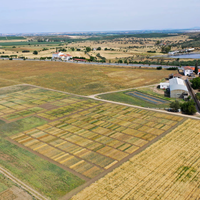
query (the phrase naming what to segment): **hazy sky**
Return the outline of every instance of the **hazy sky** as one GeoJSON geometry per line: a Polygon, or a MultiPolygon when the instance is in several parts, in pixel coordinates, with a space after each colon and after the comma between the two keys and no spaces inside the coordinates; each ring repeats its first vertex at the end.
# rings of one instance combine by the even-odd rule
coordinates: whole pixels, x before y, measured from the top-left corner
{"type": "Polygon", "coordinates": [[[0,33],[39,32],[59,32],[82,31],[97,31],[132,30],[155,29],[169,29],[188,28],[200,26],[200,0],[30,0],[1,0],[0,5],[0,33]]]}

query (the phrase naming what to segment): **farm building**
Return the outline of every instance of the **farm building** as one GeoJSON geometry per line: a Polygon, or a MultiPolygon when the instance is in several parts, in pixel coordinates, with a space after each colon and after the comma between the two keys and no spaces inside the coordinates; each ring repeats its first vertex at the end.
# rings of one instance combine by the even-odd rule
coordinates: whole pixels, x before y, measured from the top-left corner
{"type": "Polygon", "coordinates": [[[73,57],[69,54],[65,54],[61,52],[56,52],[58,53],[53,53],[52,58],[53,59],[58,59],[65,60],[69,60],[73,57]]]}
{"type": "Polygon", "coordinates": [[[180,78],[182,77],[182,75],[178,73],[176,74],[171,74],[169,75],[169,79],[173,78],[177,78],[175,77],[180,78]]]}
{"type": "Polygon", "coordinates": [[[183,80],[179,78],[173,78],[169,80],[170,88],[170,97],[173,98],[185,98],[183,97],[188,96],[188,90],[183,80]]]}
{"type": "Polygon", "coordinates": [[[186,66],[188,67],[184,67],[184,75],[186,76],[190,76],[192,73],[193,75],[194,67],[186,66]]]}
{"type": "MultiPolygon", "coordinates": [[[[193,73],[195,69],[195,67],[186,66],[188,67],[184,67],[184,75],[187,76],[191,76],[193,73]]],[[[198,69],[198,76],[200,73],[200,69],[198,69]]]]}
{"type": "Polygon", "coordinates": [[[160,89],[165,89],[169,88],[169,83],[165,82],[161,83],[160,84],[160,89]]]}

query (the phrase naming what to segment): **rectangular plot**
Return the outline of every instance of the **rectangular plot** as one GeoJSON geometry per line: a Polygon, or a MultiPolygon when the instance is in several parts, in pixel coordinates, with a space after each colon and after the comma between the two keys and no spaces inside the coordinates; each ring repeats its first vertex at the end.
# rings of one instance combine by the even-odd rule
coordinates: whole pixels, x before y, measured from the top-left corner
{"type": "Polygon", "coordinates": [[[83,175],[84,175],[90,178],[93,178],[103,172],[103,170],[95,166],[93,168],[89,169],[89,170],[84,172],[83,175]]]}
{"type": "Polygon", "coordinates": [[[72,166],[81,161],[82,160],[78,158],[73,156],[74,157],[69,158],[71,159],[65,160],[66,161],[62,163],[63,165],[68,167],[72,166]]]}

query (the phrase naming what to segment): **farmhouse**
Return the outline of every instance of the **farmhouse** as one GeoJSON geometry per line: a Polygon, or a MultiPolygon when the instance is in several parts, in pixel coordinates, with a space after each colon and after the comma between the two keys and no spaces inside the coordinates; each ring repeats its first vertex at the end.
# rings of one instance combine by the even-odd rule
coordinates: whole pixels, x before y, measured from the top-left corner
{"type": "Polygon", "coordinates": [[[183,97],[188,96],[188,90],[183,80],[179,78],[173,78],[169,80],[170,90],[170,97],[173,98],[185,98],[183,97]]]}
{"type": "MultiPolygon", "coordinates": [[[[193,73],[195,69],[195,67],[186,66],[188,67],[184,67],[184,75],[187,76],[191,76],[193,73]]],[[[198,76],[200,73],[200,69],[198,69],[198,76]]]]}
{"type": "Polygon", "coordinates": [[[184,75],[187,76],[191,76],[189,75],[193,74],[193,72],[195,68],[194,67],[186,66],[188,67],[184,67],[184,75]]]}
{"type": "Polygon", "coordinates": [[[72,57],[70,54],[65,54],[61,52],[56,52],[58,53],[53,53],[52,58],[52,59],[56,59],[67,60],[67,61],[73,58],[72,57]]]}

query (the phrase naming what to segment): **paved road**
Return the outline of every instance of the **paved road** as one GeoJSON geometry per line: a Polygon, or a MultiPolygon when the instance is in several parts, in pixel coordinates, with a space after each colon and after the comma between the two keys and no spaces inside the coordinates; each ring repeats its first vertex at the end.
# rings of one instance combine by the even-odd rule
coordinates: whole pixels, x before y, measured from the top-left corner
{"type": "Polygon", "coordinates": [[[11,180],[18,185],[28,192],[37,199],[42,200],[48,200],[47,198],[43,196],[35,190],[30,187],[26,184],[21,181],[15,177],[9,172],[3,168],[1,166],[0,168],[0,173],[1,173],[9,179],[11,180]]]}
{"type": "MultiPolygon", "coordinates": [[[[164,68],[176,67],[178,66],[174,66],[160,65],[156,65],[140,64],[127,64],[129,65],[122,63],[106,63],[90,62],[73,61],[69,61],[55,60],[57,61],[51,60],[47,60],[31,59],[27,59],[24,61],[33,61],[50,62],[58,62],[71,63],[84,64],[93,65],[110,66],[128,67],[139,67],[154,68],[158,68],[156,67],[162,66],[164,68]]],[[[0,58],[0,59],[5,60],[9,60],[9,58],[0,58]]],[[[24,59],[19,59],[13,58],[13,60],[22,60],[24,59]]],[[[193,65],[192,67],[194,67],[193,65]]]]}

